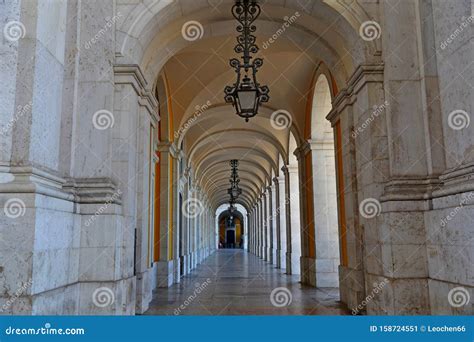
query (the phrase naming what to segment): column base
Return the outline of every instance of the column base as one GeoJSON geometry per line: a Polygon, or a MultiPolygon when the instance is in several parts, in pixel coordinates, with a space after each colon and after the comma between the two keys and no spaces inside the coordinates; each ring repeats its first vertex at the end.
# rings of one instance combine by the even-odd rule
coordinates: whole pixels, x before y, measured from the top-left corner
{"type": "Polygon", "coordinates": [[[157,287],[169,287],[173,284],[174,280],[174,260],[170,260],[168,261],[160,261],[156,263],[157,267],[157,287]]]}
{"type": "Polygon", "coordinates": [[[271,248],[267,248],[267,261],[272,264],[273,264],[274,260],[273,255],[273,249],[271,248]]]}
{"type": "Polygon", "coordinates": [[[301,282],[306,285],[310,285],[311,286],[316,287],[317,282],[316,279],[316,259],[309,257],[300,257],[301,275],[301,282]]]}
{"type": "Polygon", "coordinates": [[[149,304],[152,299],[152,289],[153,291],[152,278],[153,272],[155,267],[146,270],[145,272],[139,273],[136,276],[136,314],[142,314],[149,309],[149,304]]]}
{"type": "Polygon", "coordinates": [[[174,259],[173,267],[174,279],[174,283],[180,283],[181,275],[180,276],[181,261],[181,257],[177,258],[179,259],[174,259]]]}

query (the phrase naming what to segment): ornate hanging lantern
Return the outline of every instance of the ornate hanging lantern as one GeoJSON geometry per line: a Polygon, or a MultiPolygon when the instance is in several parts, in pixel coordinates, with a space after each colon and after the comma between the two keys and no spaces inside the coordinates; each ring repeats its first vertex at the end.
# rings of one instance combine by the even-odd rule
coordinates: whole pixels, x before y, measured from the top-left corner
{"type": "Polygon", "coordinates": [[[237,53],[242,53],[241,60],[234,58],[230,59],[230,66],[233,67],[237,75],[237,81],[231,86],[226,86],[224,91],[226,103],[232,103],[236,111],[236,114],[248,120],[258,114],[258,110],[261,103],[269,102],[269,90],[268,86],[261,86],[258,82],[256,76],[257,71],[263,64],[263,59],[257,58],[252,61],[252,54],[257,53],[259,49],[256,43],[256,37],[252,34],[256,31],[256,27],[253,23],[261,13],[261,9],[256,0],[237,0],[232,9],[232,13],[234,17],[239,23],[236,29],[240,35],[237,38],[237,44],[233,50],[237,53]]]}

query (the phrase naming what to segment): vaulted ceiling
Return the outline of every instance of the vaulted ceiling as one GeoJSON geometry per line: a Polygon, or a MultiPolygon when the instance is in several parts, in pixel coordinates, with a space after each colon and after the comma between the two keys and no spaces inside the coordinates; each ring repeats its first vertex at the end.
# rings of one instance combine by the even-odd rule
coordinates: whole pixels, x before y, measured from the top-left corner
{"type": "Polygon", "coordinates": [[[229,160],[240,159],[240,174],[243,193],[239,202],[248,208],[266,185],[281,172],[281,160],[286,163],[293,152],[288,150],[291,133],[299,145],[304,139],[307,111],[311,104],[315,72],[322,63],[330,69],[336,82],[344,84],[354,65],[365,53],[355,43],[359,38],[350,20],[352,14],[337,8],[339,1],[304,1],[300,0],[260,1],[262,12],[260,19],[256,21],[257,28],[256,35],[260,49],[258,56],[265,60],[258,74],[259,83],[268,85],[270,89],[270,100],[260,111],[259,115],[247,122],[236,115],[232,106],[224,102],[224,87],[235,82],[235,73],[229,65],[229,58],[237,57],[233,49],[236,41],[236,23],[230,12],[233,0],[210,1],[182,0],[170,2],[160,20],[152,16],[148,28],[138,37],[134,47],[142,53],[143,67],[147,75],[158,75],[159,82],[165,82],[167,111],[172,114],[171,129],[182,132],[174,137],[178,147],[183,143],[188,165],[194,172],[197,181],[216,208],[228,200],[227,188],[230,171],[229,160]],[[182,27],[190,21],[197,21],[202,27],[202,37],[191,41],[183,38],[182,27]],[[281,130],[272,120],[272,114],[277,111],[290,113],[291,128],[281,130]],[[290,20],[290,25],[283,25],[290,20]]]}

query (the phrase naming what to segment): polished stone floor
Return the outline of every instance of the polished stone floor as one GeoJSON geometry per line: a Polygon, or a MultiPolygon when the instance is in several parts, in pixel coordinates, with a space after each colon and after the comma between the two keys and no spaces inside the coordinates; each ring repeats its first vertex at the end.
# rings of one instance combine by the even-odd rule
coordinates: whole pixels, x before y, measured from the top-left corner
{"type": "Polygon", "coordinates": [[[161,288],[155,291],[150,307],[146,314],[151,315],[341,315],[350,313],[339,302],[338,288],[316,288],[300,285],[298,276],[287,276],[274,266],[245,251],[238,249],[222,249],[210,256],[188,275],[183,277],[180,283],[168,288],[161,288]]]}

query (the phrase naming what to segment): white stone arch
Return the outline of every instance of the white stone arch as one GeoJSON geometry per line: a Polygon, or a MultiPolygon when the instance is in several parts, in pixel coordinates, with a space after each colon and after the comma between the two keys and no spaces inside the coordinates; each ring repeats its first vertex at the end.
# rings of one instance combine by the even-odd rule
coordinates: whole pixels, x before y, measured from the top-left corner
{"type": "MultiPolygon", "coordinates": [[[[236,203],[235,206],[240,213],[241,213],[243,217],[242,228],[242,234],[244,238],[244,249],[247,250],[248,248],[248,213],[246,207],[239,203],[236,203]]],[[[228,203],[223,203],[218,206],[215,211],[215,220],[216,248],[218,248],[219,242],[219,216],[228,209],[229,205],[228,203]]]]}

